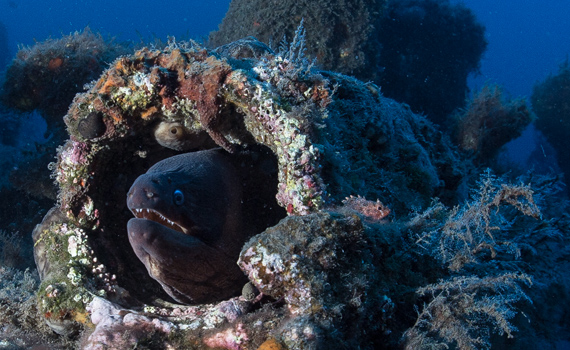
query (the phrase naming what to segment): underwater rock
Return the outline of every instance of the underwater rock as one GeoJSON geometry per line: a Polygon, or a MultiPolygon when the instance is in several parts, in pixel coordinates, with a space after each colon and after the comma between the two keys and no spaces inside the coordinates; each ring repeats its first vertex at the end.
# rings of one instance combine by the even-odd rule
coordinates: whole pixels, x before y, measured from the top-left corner
{"type": "Polygon", "coordinates": [[[371,81],[381,86],[383,94],[400,102],[409,104],[414,112],[426,114],[429,119],[445,127],[448,114],[463,106],[468,92],[467,75],[477,72],[482,55],[486,49],[485,29],[477,20],[473,12],[464,5],[445,0],[354,0],[349,2],[337,0],[313,1],[313,6],[300,6],[298,1],[267,2],[263,0],[232,0],[228,10],[217,31],[210,32],[209,45],[213,47],[226,44],[250,35],[265,43],[269,43],[276,52],[283,38],[290,40],[295,36],[295,31],[301,20],[306,30],[306,53],[311,59],[315,58],[320,68],[356,77],[364,81],[371,81]]]}
{"type": "Polygon", "coordinates": [[[456,113],[453,117],[455,124],[452,131],[452,136],[461,149],[470,153],[478,166],[487,165],[494,161],[497,154],[504,145],[520,136],[524,130],[535,118],[524,99],[506,100],[501,88],[497,85],[485,85],[480,91],[475,94],[464,111],[456,113]]]}
{"type": "Polygon", "coordinates": [[[487,47],[485,28],[476,18],[474,12],[462,3],[446,0],[389,0],[378,26],[376,39],[378,42],[381,70],[377,70],[377,78],[372,80],[382,87],[383,94],[388,97],[409,105],[414,112],[424,114],[432,121],[446,128],[448,115],[456,109],[463,107],[468,96],[468,76],[473,73],[477,74],[482,56],[487,47]]]}
{"type": "MultiPolygon", "coordinates": [[[[531,98],[532,108],[538,117],[536,121],[536,128],[545,135],[549,142],[556,151],[559,166],[564,173],[567,183],[570,176],[570,152],[567,151],[570,147],[570,106],[568,102],[570,99],[570,62],[567,58],[560,66],[558,72],[550,75],[542,81],[535,84],[531,98]]],[[[541,158],[545,157],[543,148],[540,154],[541,158]]],[[[567,192],[570,196],[570,187],[567,187],[567,192]]]]}
{"type": "Polygon", "coordinates": [[[321,162],[322,170],[321,174],[326,184],[329,197],[337,205],[352,195],[360,195],[370,200],[378,200],[398,216],[407,214],[414,208],[424,208],[428,206],[433,196],[441,198],[445,203],[454,204],[458,195],[457,190],[461,184],[465,172],[471,165],[461,159],[448,137],[440,131],[428,120],[415,114],[406,106],[384,97],[377,86],[335,73],[321,72],[336,88],[333,100],[327,109],[328,117],[321,121],[322,126],[315,131],[318,136],[316,142],[323,154],[321,162]]]}
{"type": "MultiPolygon", "coordinates": [[[[50,200],[45,210],[52,206],[56,195],[56,190],[46,165],[53,160],[56,149],[68,138],[63,117],[77,92],[84,91],[85,85],[97,78],[113,59],[126,52],[126,48],[103,38],[100,34],[92,32],[88,27],[82,31],[63,36],[57,39],[48,39],[31,46],[21,46],[3,76],[0,98],[3,105],[18,112],[17,116],[21,120],[33,112],[39,112],[48,125],[44,136],[47,140],[32,153],[13,167],[11,183],[15,188],[42,201],[50,200]]],[[[93,138],[103,135],[105,127],[97,110],[91,116],[86,115],[80,126],[84,138],[93,138]]]]}
{"type": "Polygon", "coordinates": [[[126,310],[100,297],[95,297],[88,307],[91,314],[91,320],[96,327],[84,343],[82,348],[86,350],[121,349],[125,349],[132,348],[140,340],[154,337],[167,336],[172,330],[173,326],[167,322],[151,318],[131,310],[126,310]],[[124,330],[129,329],[128,336],[120,337],[115,336],[124,330]]]}
{"type": "MultiPolygon", "coordinates": [[[[46,220],[35,236],[37,258],[44,263],[38,298],[41,311],[49,321],[88,327],[98,307],[95,298],[99,296],[121,310],[135,310],[151,320],[167,318],[184,344],[197,348],[217,347],[253,349],[272,338],[285,349],[326,348],[337,343],[356,348],[387,328],[392,302],[379,288],[374,267],[381,255],[373,237],[382,233],[388,226],[362,221],[358,213],[333,214],[329,212],[352,195],[369,199],[377,212],[383,202],[382,212],[363,219],[382,220],[389,211],[394,215],[404,215],[413,209],[427,207],[435,194],[452,204],[465,166],[447,139],[429,121],[381,94],[378,87],[335,73],[317,71],[304,55],[300,37],[285,52],[239,57],[230,57],[195,46],[171,43],[164,50],[144,49],[116,60],[87,92],[77,95],[64,118],[70,137],[58,150],[57,162],[50,165],[58,187],[58,220],[46,220]],[[163,302],[171,298],[150,275],[130,246],[126,223],[133,217],[124,202],[128,191],[137,178],[162,161],[180,153],[159,143],[154,132],[160,123],[177,123],[193,134],[206,136],[204,141],[196,140],[195,149],[209,149],[215,144],[225,149],[224,157],[236,170],[244,201],[240,212],[232,213],[248,227],[246,235],[265,232],[252,238],[242,251],[241,268],[262,294],[249,301],[240,296],[217,304],[188,306],[163,302]],[[105,126],[103,134],[92,139],[80,131],[80,124],[93,113],[100,115],[105,126]],[[234,309],[227,323],[212,322],[218,313],[203,310],[234,309]],[[278,276],[262,264],[276,258],[285,274],[278,276]],[[180,310],[186,310],[192,317],[178,317],[180,310]]],[[[192,198],[189,203],[209,203],[195,211],[204,222],[229,205],[192,198]]],[[[199,180],[211,188],[221,177],[214,166],[199,180]]],[[[227,246],[240,252],[242,237],[227,246]]],[[[124,321],[109,332],[119,334],[125,329],[124,321]]],[[[239,52],[257,52],[254,47],[250,51],[242,46],[239,52]]],[[[135,238],[135,249],[144,246],[135,238]]],[[[239,44],[260,47],[253,42],[239,44]]],[[[177,157],[200,157],[196,154],[177,157]]]]}
{"type": "MultiPolygon", "coordinates": [[[[0,98],[4,105],[26,113],[37,109],[47,121],[49,132],[60,136],[64,126],[62,118],[76,93],[83,91],[83,86],[99,76],[105,68],[109,62],[125,52],[125,48],[105,40],[99,33],[94,33],[87,27],[81,32],[76,32],[58,39],[50,39],[38,43],[31,47],[21,47],[12,62],[7,69],[6,76],[0,98]]],[[[58,138],[59,143],[64,139],[58,138]]]]}
{"type": "Polygon", "coordinates": [[[292,318],[278,338],[288,349],[333,348],[353,348],[355,338],[364,341],[366,332],[372,332],[385,326],[381,319],[390,317],[393,305],[389,298],[381,294],[377,280],[380,276],[372,264],[375,252],[370,240],[375,231],[365,227],[356,215],[321,212],[304,216],[290,216],[244,244],[238,263],[250,280],[262,293],[284,301],[292,318]],[[344,334],[342,324],[351,324],[351,334],[344,334]],[[309,328],[314,335],[306,334],[302,336],[296,333],[309,328]],[[365,317],[372,308],[369,316],[375,315],[378,319],[372,320],[365,317]]]}
{"type": "MultiPolygon", "coordinates": [[[[269,330],[264,326],[256,332],[243,332],[243,325],[240,318],[248,312],[252,304],[239,298],[235,298],[216,304],[206,304],[197,306],[153,307],[148,306],[141,310],[129,309],[115,304],[103,298],[95,297],[88,307],[95,329],[83,342],[82,349],[89,350],[130,349],[141,343],[151,343],[155,348],[192,349],[210,349],[221,343],[232,346],[227,349],[245,349],[258,334],[269,330]],[[235,336],[237,332],[241,333],[241,337],[235,336]]],[[[278,314],[269,312],[261,319],[269,324],[278,320],[278,314]]]]}
{"type": "Polygon", "coordinates": [[[259,59],[263,56],[269,54],[274,54],[270,47],[263,43],[259,41],[253,36],[250,36],[245,38],[230,42],[225,45],[219,46],[213,51],[225,57],[238,59],[252,58],[259,59]]]}
{"type": "Polygon", "coordinates": [[[262,0],[232,0],[218,30],[210,33],[208,45],[215,47],[231,43],[248,36],[253,36],[263,43],[273,43],[272,47],[276,50],[284,38],[290,40],[295,36],[295,32],[301,20],[306,30],[306,52],[312,58],[316,58],[320,67],[367,80],[374,80],[380,65],[378,52],[380,45],[377,40],[378,30],[384,9],[386,5],[387,0],[356,0],[349,3],[337,0],[314,1],[311,6],[300,6],[297,1],[283,1],[268,3],[262,0]]]}

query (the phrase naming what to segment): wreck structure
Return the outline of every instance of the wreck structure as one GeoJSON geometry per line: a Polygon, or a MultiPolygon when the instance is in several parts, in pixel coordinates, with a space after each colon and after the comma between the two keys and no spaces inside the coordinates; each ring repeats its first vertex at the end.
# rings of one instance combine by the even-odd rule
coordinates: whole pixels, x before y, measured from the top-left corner
{"type": "MultiPolygon", "coordinates": [[[[276,52],[251,37],[209,51],[195,44],[171,42],[164,50],[145,48],[117,59],[87,91],[76,96],[64,120],[70,137],[58,150],[57,161],[50,165],[59,190],[58,203],[34,230],[35,256],[42,281],[39,293],[40,308],[50,327],[60,334],[71,334],[84,327],[92,330],[84,345],[86,349],[123,349],[144,342],[166,348],[289,349],[369,347],[389,336],[391,327],[401,327],[390,322],[395,306],[388,286],[395,277],[386,275],[378,266],[389,243],[384,237],[397,230],[390,224],[391,218],[407,215],[413,209],[426,208],[434,196],[453,204],[465,167],[444,135],[426,119],[411,112],[409,108],[384,97],[378,86],[335,73],[317,70],[305,57],[302,30],[287,49],[276,52]],[[128,191],[134,181],[154,164],[182,153],[215,149],[247,172],[243,190],[258,208],[270,208],[275,219],[240,240],[234,259],[245,275],[243,291],[235,290],[230,298],[189,305],[172,300],[151,276],[128,242],[127,223],[133,216],[126,205],[128,191]],[[261,186],[256,177],[257,172],[272,174],[274,183],[271,198],[255,195],[261,186]],[[128,336],[116,339],[123,329],[129,329],[128,336]]],[[[260,212],[242,211],[240,215],[265,215],[260,212]]]]}

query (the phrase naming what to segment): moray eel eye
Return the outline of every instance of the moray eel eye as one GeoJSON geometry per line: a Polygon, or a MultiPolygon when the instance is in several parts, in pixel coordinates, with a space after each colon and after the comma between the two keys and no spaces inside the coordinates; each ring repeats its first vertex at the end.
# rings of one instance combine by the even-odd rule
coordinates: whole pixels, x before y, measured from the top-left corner
{"type": "Polygon", "coordinates": [[[177,205],[182,205],[184,202],[184,196],[181,190],[175,190],[174,193],[174,203],[177,205]]]}
{"type": "Polygon", "coordinates": [[[178,129],[177,127],[173,127],[170,129],[170,133],[174,135],[176,135],[178,133],[178,129]]]}

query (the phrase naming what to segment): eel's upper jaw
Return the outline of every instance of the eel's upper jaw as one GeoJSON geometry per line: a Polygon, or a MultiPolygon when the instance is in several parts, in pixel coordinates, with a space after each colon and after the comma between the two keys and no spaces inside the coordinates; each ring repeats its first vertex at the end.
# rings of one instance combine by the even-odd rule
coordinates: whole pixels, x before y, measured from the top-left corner
{"type": "Polygon", "coordinates": [[[132,208],[131,211],[136,218],[140,218],[156,222],[164,226],[184,234],[190,235],[190,230],[173,221],[169,219],[158,211],[153,209],[145,208],[132,208]]]}

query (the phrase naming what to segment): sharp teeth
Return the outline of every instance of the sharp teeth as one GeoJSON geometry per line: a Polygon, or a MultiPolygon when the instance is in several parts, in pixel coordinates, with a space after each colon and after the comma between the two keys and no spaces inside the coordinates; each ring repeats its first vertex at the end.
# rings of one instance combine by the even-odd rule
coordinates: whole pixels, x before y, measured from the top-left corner
{"type": "Polygon", "coordinates": [[[137,217],[155,221],[160,220],[166,225],[170,225],[170,227],[178,231],[188,234],[189,230],[184,228],[173,221],[169,219],[159,212],[153,209],[143,208],[138,208],[133,210],[137,217]]]}

